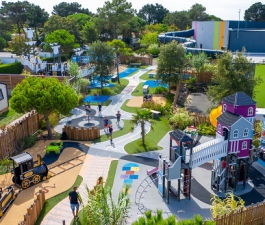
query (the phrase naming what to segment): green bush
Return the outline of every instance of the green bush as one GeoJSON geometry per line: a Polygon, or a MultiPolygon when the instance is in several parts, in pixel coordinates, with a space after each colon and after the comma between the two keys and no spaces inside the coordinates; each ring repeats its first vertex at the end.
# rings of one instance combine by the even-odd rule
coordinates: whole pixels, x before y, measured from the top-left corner
{"type": "Polygon", "coordinates": [[[204,123],[200,124],[198,127],[197,125],[198,134],[203,135],[207,135],[205,136],[210,135],[215,136],[216,134],[216,128],[212,125],[208,125],[207,123],[204,123]]]}
{"type": "MultiPolygon", "coordinates": [[[[53,63],[54,62],[54,58],[52,57],[45,57],[40,59],[43,61],[46,61],[48,63],[53,63]]],[[[66,62],[69,58],[63,55],[61,57],[61,62],[66,62]]],[[[58,57],[55,57],[55,62],[59,61],[58,60],[58,57]]]]}
{"type": "Polygon", "coordinates": [[[257,149],[260,145],[260,140],[259,139],[255,139],[252,143],[257,149]]]}
{"type": "Polygon", "coordinates": [[[161,112],[160,116],[161,115],[165,115],[167,110],[167,108],[162,105],[157,103],[153,101],[147,101],[143,103],[141,107],[144,108],[145,108],[161,112]]]}
{"type": "Polygon", "coordinates": [[[104,88],[103,91],[102,95],[111,95],[112,93],[110,89],[111,88],[104,88]]]}
{"type": "Polygon", "coordinates": [[[152,55],[158,55],[160,52],[159,45],[157,44],[150,44],[150,46],[148,48],[148,53],[152,55]]]}
{"type": "Polygon", "coordinates": [[[182,130],[184,130],[187,126],[192,125],[194,119],[193,117],[189,115],[188,111],[187,111],[183,108],[179,108],[176,113],[172,115],[169,119],[170,124],[171,124],[176,128],[182,130]]]}
{"type": "Polygon", "coordinates": [[[0,65],[0,74],[21,74],[23,69],[23,67],[21,63],[19,62],[15,62],[17,63],[5,64],[0,65]]]}
{"type": "Polygon", "coordinates": [[[26,149],[31,147],[35,145],[35,144],[38,139],[37,135],[38,137],[38,134],[36,133],[25,137],[21,140],[23,144],[21,145],[23,145],[23,149],[26,149]]]}
{"type": "Polygon", "coordinates": [[[198,79],[194,76],[190,76],[185,82],[187,85],[188,90],[192,92],[195,91],[196,91],[196,85],[195,87],[197,80],[198,79]]]}
{"type": "Polygon", "coordinates": [[[168,92],[168,88],[161,86],[159,86],[155,88],[154,93],[155,94],[164,94],[168,92]]]}

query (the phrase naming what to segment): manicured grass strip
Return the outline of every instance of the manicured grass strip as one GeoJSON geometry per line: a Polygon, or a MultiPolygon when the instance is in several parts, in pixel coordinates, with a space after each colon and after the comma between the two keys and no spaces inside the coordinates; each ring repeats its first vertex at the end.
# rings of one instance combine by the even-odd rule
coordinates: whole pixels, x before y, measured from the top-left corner
{"type": "Polygon", "coordinates": [[[111,162],[109,170],[108,175],[106,182],[105,187],[112,189],[114,181],[117,168],[118,162],[118,160],[115,160],[111,161],[111,162]]]}
{"type": "Polygon", "coordinates": [[[129,154],[133,154],[145,152],[162,149],[161,147],[157,146],[158,142],[170,131],[170,129],[167,118],[162,117],[161,116],[159,120],[152,120],[156,123],[153,125],[154,130],[151,130],[145,137],[145,146],[142,145],[142,141],[141,138],[129,143],[124,147],[126,152],[129,154]]]}
{"type": "Polygon", "coordinates": [[[9,111],[7,111],[0,115],[0,126],[7,125],[11,123],[13,121],[21,117],[22,115],[23,117],[23,113],[16,113],[10,106],[8,110],[9,111]]]}
{"type": "Polygon", "coordinates": [[[145,73],[141,76],[140,75],[140,79],[145,80],[155,80],[155,77],[151,78],[149,78],[149,72],[151,71],[149,71],[145,73]]]}
{"type": "MultiPolygon", "coordinates": [[[[131,132],[131,127],[132,127],[129,121],[127,120],[123,120],[124,122],[124,126],[119,130],[114,131],[112,136],[114,137],[112,138],[116,138],[127,134],[130,132],[131,132]]],[[[107,141],[109,140],[109,136],[108,134],[104,134],[100,136],[100,138],[93,140],[93,143],[95,143],[107,141]]]]}
{"type": "Polygon", "coordinates": [[[142,108],[138,107],[129,107],[126,105],[129,101],[130,100],[126,100],[121,107],[122,110],[128,112],[132,113],[136,113],[136,110],[140,110],[142,108]]]}
{"type": "Polygon", "coordinates": [[[139,83],[138,85],[134,90],[131,95],[134,96],[143,96],[143,94],[142,90],[144,82],[139,83]]]}
{"type": "Polygon", "coordinates": [[[255,91],[255,95],[254,99],[257,103],[257,107],[261,108],[265,108],[265,100],[264,96],[265,84],[265,65],[263,65],[259,64],[261,65],[256,65],[255,70],[255,78],[261,78],[262,80],[263,81],[259,84],[255,86],[254,91],[255,91]]]}
{"type": "MultiPolygon", "coordinates": [[[[42,221],[46,215],[54,206],[67,197],[70,191],[72,191],[74,186],[75,186],[79,187],[83,179],[79,174],[74,184],[67,190],[51,198],[46,200],[45,203],[45,204],[35,225],[37,225],[41,224],[42,221]]],[[[70,205],[69,206],[70,208],[70,205]]]]}

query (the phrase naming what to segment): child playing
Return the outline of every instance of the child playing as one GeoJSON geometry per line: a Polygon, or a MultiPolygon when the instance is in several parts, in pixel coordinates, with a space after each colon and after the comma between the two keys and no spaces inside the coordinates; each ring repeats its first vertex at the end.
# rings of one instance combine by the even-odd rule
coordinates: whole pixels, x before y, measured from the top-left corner
{"type": "Polygon", "coordinates": [[[105,115],[103,122],[104,122],[104,131],[106,132],[107,131],[108,133],[108,120],[105,115]]]}
{"type": "Polygon", "coordinates": [[[101,111],[102,109],[102,105],[100,101],[98,104],[99,117],[102,117],[101,111]]]}
{"type": "Polygon", "coordinates": [[[110,143],[113,144],[112,137],[113,129],[111,124],[109,127],[109,131],[110,143]]]}
{"type": "Polygon", "coordinates": [[[121,114],[119,110],[116,115],[117,121],[116,123],[119,125],[120,120],[121,116],[121,114]]]}

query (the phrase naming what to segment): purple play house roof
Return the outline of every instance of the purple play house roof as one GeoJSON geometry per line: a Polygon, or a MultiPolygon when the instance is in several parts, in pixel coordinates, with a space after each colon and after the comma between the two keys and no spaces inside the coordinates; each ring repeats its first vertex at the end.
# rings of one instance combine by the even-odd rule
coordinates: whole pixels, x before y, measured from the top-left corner
{"type": "Polygon", "coordinates": [[[242,106],[255,105],[256,103],[252,98],[243,92],[237,92],[233,94],[226,97],[222,99],[223,102],[231,105],[238,106],[242,106]]]}

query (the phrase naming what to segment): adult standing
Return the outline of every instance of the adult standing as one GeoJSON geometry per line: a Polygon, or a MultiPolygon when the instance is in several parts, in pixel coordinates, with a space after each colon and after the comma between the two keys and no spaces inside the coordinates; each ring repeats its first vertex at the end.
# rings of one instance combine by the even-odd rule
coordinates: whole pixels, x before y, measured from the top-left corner
{"type": "Polygon", "coordinates": [[[73,191],[69,192],[69,195],[70,205],[74,218],[77,218],[78,217],[78,213],[80,204],[80,200],[78,194],[76,190],[77,190],[77,189],[76,185],[73,189],[73,191]]]}
{"type": "Polygon", "coordinates": [[[102,103],[100,102],[99,101],[98,106],[99,117],[102,117],[101,110],[102,112],[102,103]]]}
{"type": "Polygon", "coordinates": [[[120,120],[121,116],[121,114],[119,110],[116,115],[117,121],[116,123],[119,125],[120,120]]]}

